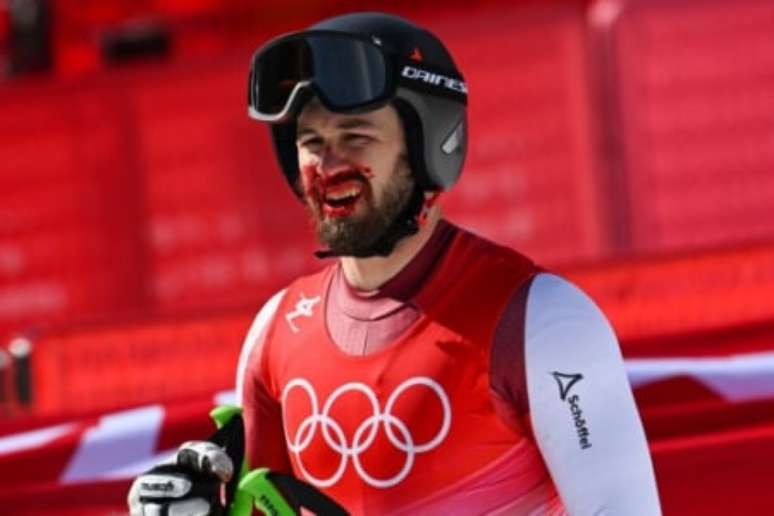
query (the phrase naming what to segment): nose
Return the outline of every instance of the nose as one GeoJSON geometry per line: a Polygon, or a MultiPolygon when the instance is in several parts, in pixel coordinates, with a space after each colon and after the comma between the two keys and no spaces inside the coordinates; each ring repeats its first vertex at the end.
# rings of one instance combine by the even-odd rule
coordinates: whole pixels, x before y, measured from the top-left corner
{"type": "Polygon", "coordinates": [[[319,170],[322,175],[329,176],[333,176],[350,168],[352,165],[328,144],[323,150],[319,163],[319,170]]]}

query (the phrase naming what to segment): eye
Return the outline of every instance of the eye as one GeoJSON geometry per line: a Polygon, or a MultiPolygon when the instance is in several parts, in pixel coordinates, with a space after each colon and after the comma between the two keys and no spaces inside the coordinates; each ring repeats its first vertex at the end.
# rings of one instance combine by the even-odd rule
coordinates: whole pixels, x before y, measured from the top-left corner
{"type": "Polygon", "coordinates": [[[369,135],[361,133],[349,133],[344,136],[344,140],[350,145],[359,146],[367,144],[375,139],[369,135]]]}
{"type": "Polygon", "coordinates": [[[311,151],[318,149],[323,145],[323,138],[316,136],[311,136],[307,137],[304,137],[297,140],[297,146],[305,148],[311,151]]]}

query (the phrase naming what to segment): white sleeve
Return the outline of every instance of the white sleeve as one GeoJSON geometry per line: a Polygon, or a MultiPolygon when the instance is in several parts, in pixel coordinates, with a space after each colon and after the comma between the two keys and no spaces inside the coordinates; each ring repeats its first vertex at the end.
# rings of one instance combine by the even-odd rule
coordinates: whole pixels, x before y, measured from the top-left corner
{"type": "Polygon", "coordinates": [[[284,289],[271,297],[264,305],[258,313],[251,326],[244,341],[239,357],[236,374],[236,403],[242,407],[244,379],[243,377],[249,360],[254,351],[259,354],[262,346],[264,332],[273,318],[279,304],[285,293],[284,289]]]}
{"type": "Polygon", "coordinates": [[[627,378],[619,345],[611,327],[602,312],[581,290],[558,276],[543,273],[536,276],[529,290],[526,307],[525,336],[525,362],[530,414],[536,441],[566,509],[571,516],[649,516],[661,514],[654,472],[644,431],[627,378]]]}

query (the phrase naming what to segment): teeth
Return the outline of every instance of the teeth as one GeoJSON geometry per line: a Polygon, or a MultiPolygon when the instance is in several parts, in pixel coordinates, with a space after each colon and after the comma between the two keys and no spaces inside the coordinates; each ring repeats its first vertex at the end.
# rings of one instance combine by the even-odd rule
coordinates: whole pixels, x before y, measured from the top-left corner
{"type": "Polygon", "coordinates": [[[360,192],[360,188],[355,187],[351,188],[334,192],[326,193],[326,200],[336,201],[340,201],[356,197],[360,192]]]}

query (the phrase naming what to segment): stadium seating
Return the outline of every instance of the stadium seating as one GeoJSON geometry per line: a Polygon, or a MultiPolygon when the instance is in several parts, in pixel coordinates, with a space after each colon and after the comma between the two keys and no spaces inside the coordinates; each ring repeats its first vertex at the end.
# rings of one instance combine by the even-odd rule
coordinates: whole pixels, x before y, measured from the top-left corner
{"type": "Polygon", "coordinates": [[[138,170],[144,180],[151,261],[150,283],[157,311],[165,313],[197,308],[253,303],[283,286],[288,279],[314,266],[312,234],[309,230],[304,210],[287,187],[271,152],[266,129],[248,120],[243,102],[246,82],[244,71],[249,56],[243,52],[234,58],[172,69],[159,68],[134,77],[136,87],[130,93],[135,105],[134,122],[138,131],[138,151],[144,158],[138,170]]]}
{"type": "Polygon", "coordinates": [[[0,81],[2,81],[10,72],[9,68],[11,59],[11,33],[10,14],[6,6],[0,5],[0,81]]]}
{"type": "Polygon", "coordinates": [[[771,73],[774,62],[770,36],[774,31],[774,10],[767,0],[749,0],[731,3],[720,0],[684,1],[624,0],[598,3],[610,12],[619,12],[617,18],[596,28],[607,36],[598,52],[610,57],[604,67],[612,100],[610,125],[616,142],[618,176],[623,192],[618,206],[629,226],[623,245],[634,253],[728,245],[753,240],[771,239],[774,234],[774,217],[770,216],[774,200],[774,146],[771,142],[771,120],[774,115],[774,78],[771,73]]]}
{"type": "Polygon", "coordinates": [[[63,86],[54,88],[36,84],[9,88],[0,94],[0,160],[4,171],[0,179],[0,333],[26,325],[54,324],[75,319],[111,315],[134,309],[145,301],[142,274],[142,235],[138,233],[136,177],[132,174],[126,159],[114,160],[123,154],[124,135],[122,125],[111,122],[118,117],[116,100],[101,90],[63,86]],[[116,199],[123,199],[118,211],[116,199]]]}
{"type": "MultiPolygon", "coordinates": [[[[164,314],[257,303],[294,276],[318,265],[311,253],[316,248],[303,211],[282,180],[264,128],[247,120],[244,109],[245,67],[251,51],[244,49],[230,55],[151,63],[43,83],[21,83],[0,94],[0,158],[18,171],[0,178],[6,188],[0,230],[8,224],[7,243],[0,247],[0,277],[5,294],[0,300],[14,299],[4,316],[6,332],[31,325],[90,319],[105,314],[164,314]],[[21,261],[36,264],[35,273],[25,265],[25,277],[9,273],[21,261]]],[[[449,212],[465,224],[552,264],[606,254],[604,222],[599,204],[605,196],[594,188],[594,161],[591,150],[591,118],[583,100],[588,88],[582,51],[583,11],[569,4],[554,13],[515,7],[471,15],[462,12],[439,19],[439,27],[470,76],[476,99],[471,107],[472,138],[470,162],[461,188],[447,199],[449,212]],[[504,76],[510,87],[493,87],[500,64],[517,57],[530,73],[520,78],[518,70],[504,76]],[[514,29],[523,33],[522,39],[510,37],[514,29]],[[486,30],[494,24],[509,31],[486,30]]],[[[94,6],[68,14],[84,23],[114,24],[141,7],[94,6]]]]}
{"type": "Polygon", "coordinates": [[[604,172],[594,153],[594,119],[589,107],[590,89],[590,71],[585,52],[585,12],[581,3],[566,3],[560,8],[548,10],[540,6],[525,7],[513,4],[434,22],[433,26],[452,50],[468,81],[470,93],[470,142],[468,158],[460,184],[444,201],[444,206],[452,218],[482,234],[520,250],[542,262],[552,264],[594,259],[609,254],[610,246],[606,228],[612,221],[608,219],[604,183],[598,179],[604,172]]]}
{"type": "MultiPolygon", "coordinates": [[[[0,505],[14,514],[100,514],[123,511],[128,476],[185,439],[204,437],[212,427],[204,413],[232,387],[237,354],[259,304],[293,277],[318,266],[306,216],[278,171],[265,128],[246,120],[244,103],[246,66],[252,49],[268,37],[340,10],[376,7],[371,1],[133,0],[53,0],[55,75],[4,82],[0,90],[0,468],[0,505]],[[122,68],[105,50],[108,39],[140,34],[158,30],[171,44],[156,56],[122,68]],[[105,453],[88,476],[72,476],[86,443],[105,453]]],[[[603,309],[617,332],[651,446],[665,514],[768,514],[771,503],[768,457],[774,456],[774,393],[771,344],[774,337],[774,174],[773,116],[774,14],[770,0],[620,0],[535,2],[453,1],[442,10],[402,0],[393,9],[430,26],[447,42],[465,72],[471,93],[469,155],[460,187],[442,198],[450,218],[527,254],[579,284],[603,309]]],[[[0,3],[0,67],[9,31],[0,3]]]]}

